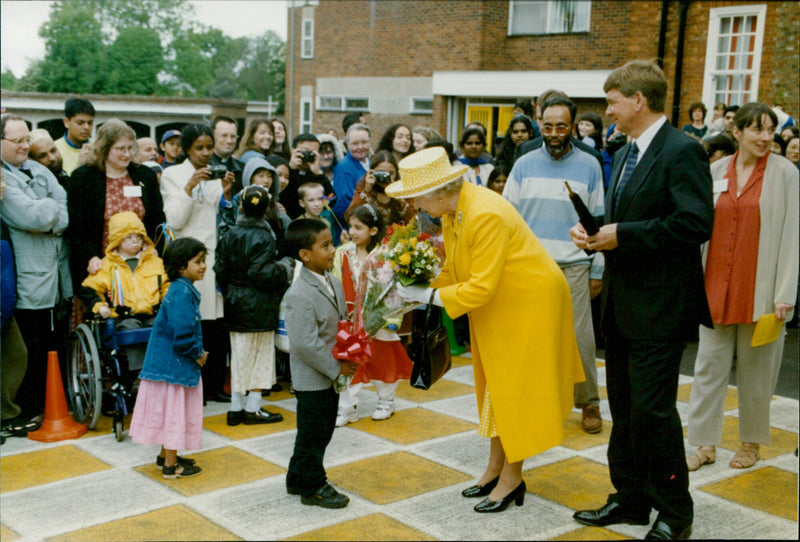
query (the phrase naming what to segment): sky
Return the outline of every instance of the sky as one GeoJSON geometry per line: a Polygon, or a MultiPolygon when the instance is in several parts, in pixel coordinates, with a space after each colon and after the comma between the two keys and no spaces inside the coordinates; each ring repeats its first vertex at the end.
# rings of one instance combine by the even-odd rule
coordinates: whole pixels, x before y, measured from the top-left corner
{"type": "MultiPolygon", "coordinates": [[[[2,44],[0,52],[0,63],[4,72],[7,67],[18,77],[22,76],[31,62],[43,58],[45,53],[44,41],[38,35],[39,27],[49,19],[50,1],[24,0],[0,0],[0,40],[2,44]]],[[[227,35],[234,37],[259,35],[271,28],[285,41],[287,33],[287,0],[254,0],[234,1],[190,0],[196,7],[196,19],[201,22],[220,29],[227,35]]]]}

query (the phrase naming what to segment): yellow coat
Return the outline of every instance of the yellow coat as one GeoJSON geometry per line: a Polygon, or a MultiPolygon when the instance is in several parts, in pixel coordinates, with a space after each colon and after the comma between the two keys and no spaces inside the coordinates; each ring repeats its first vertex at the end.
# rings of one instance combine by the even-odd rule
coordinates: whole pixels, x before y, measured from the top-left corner
{"type": "MultiPolygon", "coordinates": [[[[162,260],[156,253],[143,224],[134,212],[122,212],[112,216],[109,221],[109,240],[100,271],[94,275],[90,275],[83,281],[82,286],[94,290],[99,297],[107,301],[113,318],[118,318],[118,314],[110,299],[113,277],[117,271],[120,278],[125,306],[131,309],[131,314],[154,314],[154,307],[160,303],[168,290],[169,282],[162,260]],[[142,235],[144,242],[139,262],[134,272],[115,250],[126,236],[135,233],[142,235]]],[[[92,305],[92,312],[97,313],[104,302],[98,301],[92,305]]]]}
{"type": "Polygon", "coordinates": [[[479,413],[482,407],[485,388],[489,388],[497,430],[509,462],[516,462],[560,444],[563,439],[563,423],[573,404],[573,384],[585,380],[574,333],[570,290],[563,274],[510,203],[486,188],[463,183],[455,215],[445,215],[442,219],[446,259],[444,269],[433,285],[440,290],[441,299],[448,314],[453,318],[469,313],[472,356],[479,413]]]}

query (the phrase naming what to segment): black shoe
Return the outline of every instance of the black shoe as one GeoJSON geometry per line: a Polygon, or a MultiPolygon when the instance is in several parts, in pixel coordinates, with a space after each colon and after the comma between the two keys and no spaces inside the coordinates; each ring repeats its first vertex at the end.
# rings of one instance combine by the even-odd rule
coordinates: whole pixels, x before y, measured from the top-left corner
{"type": "Polygon", "coordinates": [[[210,395],[205,400],[210,401],[223,403],[227,403],[231,402],[231,395],[222,391],[217,393],[210,395]]]}
{"type": "Polygon", "coordinates": [[[675,540],[688,539],[691,534],[692,529],[692,525],[691,523],[683,527],[674,528],[664,521],[657,518],[652,529],[646,534],[645,539],[675,540]]]}
{"type": "Polygon", "coordinates": [[[240,424],[243,420],[243,410],[236,411],[227,411],[227,426],[235,426],[240,424]]]}
{"type": "Polygon", "coordinates": [[[250,412],[244,411],[243,418],[243,422],[245,425],[277,423],[283,421],[283,416],[278,413],[271,413],[262,409],[260,409],[255,412],[250,412]]]}
{"type": "Polygon", "coordinates": [[[526,485],[523,480],[519,485],[506,496],[499,501],[491,501],[488,497],[475,506],[474,510],[479,513],[494,513],[504,511],[513,500],[517,506],[523,506],[526,489],[526,485]]]}
{"type": "Polygon", "coordinates": [[[274,392],[278,392],[283,391],[283,387],[279,384],[277,383],[275,384],[274,384],[270,390],[270,391],[274,392]]]}
{"type": "Polygon", "coordinates": [[[326,482],[325,484],[312,494],[308,496],[301,496],[301,504],[320,506],[324,508],[330,508],[334,509],[346,507],[349,502],[350,498],[338,492],[335,488],[326,482]]]}
{"type": "Polygon", "coordinates": [[[499,476],[484,485],[475,485],[468,488],[462,491],[462,496],[467,498],[480,497],[484,497],[488,495],[494,488],[497,484],[499,480],[499,476]]]}
{"type": "Polygon", "coordinates": [[[186,466],[176,463],[176,465],[168,466],[164,466],[162,470],[162,477],[166,479],[183,478],[192,477],[201,474],[202,470],[199,466],[196,465],[186,466]],[[181,470],[177,471],[179,467],[181,470]]]}
{"type": "Polygon", "coordinates": [[[271,393],[271,391],[269,390],[262,390],[261,392],[261,396],[264,397],[268,397],[271,393]]]}
{"type": "MultiPolygon", "coordinates": [[[[191,466],[195,465],[195,460],[190,458],[186,458],[178,456],[177,459],[177,464],[184,467],[191,466]]],[[[164,466],[165,458],[157,455],[156,462],[157,468],[161,470],[164,466]]]]}
{"type": "Polygon", "coordinates": [[[599,509],[578,511],[573,514],[573,518],[581,524],[592,526],[606,526],[621,523],[626,523],[636,525],[647,525],[649,522],[649,512],[641,512],[624,508],[621,504],[615,501],[611,501],[599,509]]]}

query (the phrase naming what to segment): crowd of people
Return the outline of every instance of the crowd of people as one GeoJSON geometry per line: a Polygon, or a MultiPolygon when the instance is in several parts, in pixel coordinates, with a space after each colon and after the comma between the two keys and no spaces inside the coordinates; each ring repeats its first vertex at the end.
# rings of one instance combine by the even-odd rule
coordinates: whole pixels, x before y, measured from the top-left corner
{"type": "Polygon", "coordinates": [[[486,498],[474,510],[493,513],[524,501],[523,459],[561,443],[567,412],[580,408],[582,429],[589,434],[603,430],[595,360],[596,338],[602,336],[613,425],[608,454],[614,493],[603,508],[576,512],[575,520],[588,525],[647,524],[652,507],[660,513],[648,537],[687,537],[694,517],[687,473],[713,461],[721,436],[724,395],[734,355],[739,379],[741,446],[729,466],[748,469],[759,460],[759,446],[769,444],[769,404],[782,358],[784,324],[793,317],[798,285],[798,128],[778,106],[717,104],[707,125],[705,104],[693,103],[682,131],[671,126],[664,115],[666,78],[655,64],[635,60],[612,72],[605,84],[611,127],[556,89],[516,103],[515,114],[490,153],[491,134],[477,121],[464,126],[455,148],[431,127],[394,124],[377,138],[363,113],[345,116],[341,142],[336,132],[290,136],[282,119],[252,118],[241,135],[236,120],[226,116],[166,131],[158,142],[111,118],[94,132],[94,107],[84,98],[69,98],[64,111],[65,136],[55,140],[12,112],[2,115],[2,184],[0,212],[3,224],[2,424],[4,434],[22,435],[40,425],[44,408],[47,352],[54,349],[65,364],[70,328],[87,315],[116,319],[117,328],[153,327],[147,350],[128,349],[124,359],[139,381],[130,434],[135,442],[163,445],[156,462],[166,477],[191,477],[203,471],[193,460],[176,454],[201,447],[202,407],[207,400],[229,403],[227,425],[281,423],[282,415],[263,409],[261,399],[285,379],[297,399],[297,437],[286,480],[287,491],[312,505],[341,509],[349,500],[327,482],[322,460],[334,429],[357,420],[361,385],[372,381],[379,394],[373,420],[391,419],[398,382],[411,376],[411,362],[397,333],[400,321],[387,322],[372,341],[372,358],[361,366],[331,356],[339,320],[352,318],[360,268],[391,224],[406,224],[418,217],[440,228],[446,255],[442,273],[430,288],[406,287],[401,293],[407,300],[442,305],[455,324],[455,340],[471,347],[481,434],[492,440],[487,470],[463,496],[486,498]],[[698,335],[700,340],[689,412],[689,442],[699,447],[686,457],[676,403],[678,368],[685,343],[698,335]],[[778,340],[756,347],[749,346],[759,323],[770,315],[781,329],[778,340]],[[282,301],[289,340],[288,356],[275,346],[282,301]],[[569,194],[577,194],[598,226],[596,233],[577,213],[569,194]],[[339,375],[353,376],[350,387],[337,394],[332,385],[339,375]]]}

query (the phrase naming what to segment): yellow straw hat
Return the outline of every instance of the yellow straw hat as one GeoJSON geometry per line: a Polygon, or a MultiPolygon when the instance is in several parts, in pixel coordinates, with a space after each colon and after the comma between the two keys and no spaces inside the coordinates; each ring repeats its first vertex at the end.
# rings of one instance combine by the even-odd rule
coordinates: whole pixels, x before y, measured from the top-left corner
{"type": "Polygon", "coordinates": [[[462,165],[452,166],[444,147],[433,147],[411,154],[399,162],[399,172],[400,180],[390,184],[384,189],[387,196],[394,198],[406,198],[419,196],[429,193],[458,178],[468,171],[468,166],[462,165]]]}

